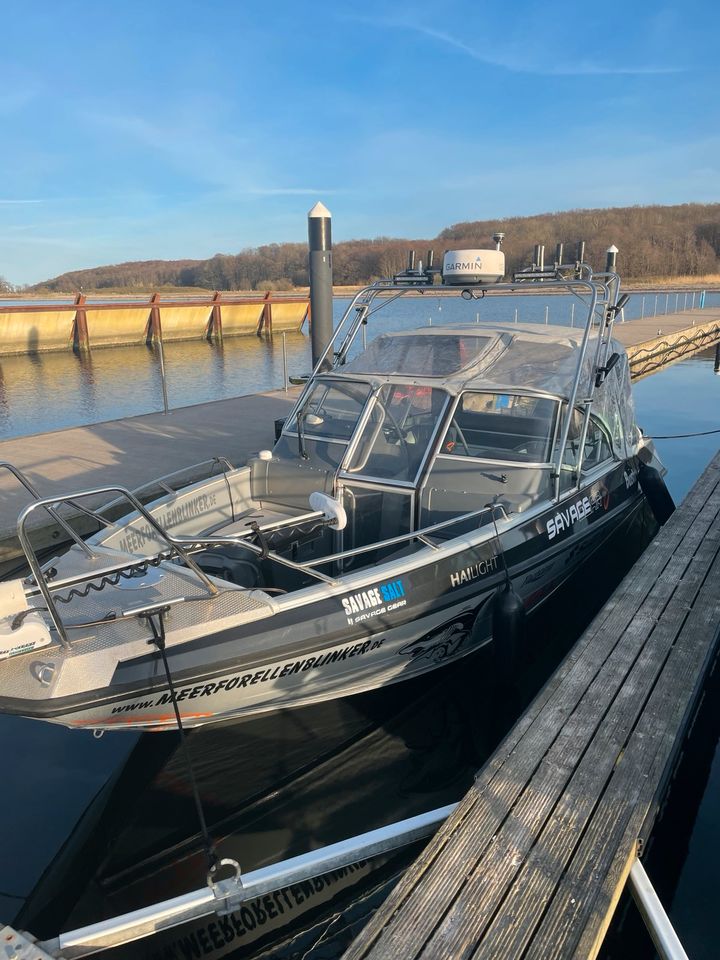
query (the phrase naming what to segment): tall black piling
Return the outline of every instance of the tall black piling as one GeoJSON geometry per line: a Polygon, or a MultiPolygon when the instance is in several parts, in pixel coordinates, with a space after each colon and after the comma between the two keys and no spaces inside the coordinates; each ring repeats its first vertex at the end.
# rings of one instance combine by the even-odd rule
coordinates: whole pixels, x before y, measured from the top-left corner
{"type": "Polygon", "coordinates": [[[613,244],[606,250],[606,273],[616,273],[618,248],[613,244]]]}
{"type": "MultiPolygon", "coordinates": [[[[308,213],[310,303],[310,318],[312,361],[313,369],[320,359],[333,333],[332,249],[331,226],[331,212],[319,201],[308,213]]],[[[331,364],[329,359],[323,363],[323,368],[329,368],[331,364]]]]}

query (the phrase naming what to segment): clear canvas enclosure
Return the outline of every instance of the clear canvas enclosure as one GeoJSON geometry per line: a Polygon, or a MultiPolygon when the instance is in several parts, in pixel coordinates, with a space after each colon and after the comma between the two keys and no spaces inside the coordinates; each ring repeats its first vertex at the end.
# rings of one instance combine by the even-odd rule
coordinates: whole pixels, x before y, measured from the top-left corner
{"type": "Polygon", "coordinates": [[[370,373],[392,375],[427,377],[448,377],[477,362],[494,340],[495,336],[481,335],[466,335],[455,333],[430,335],[423,331],[411,334],[382,334],[372,341],[366,351],[346,365],[345,370],[354,373],[370,373]]]}
{"type": "Polygon", "coordinates": [[[431,440],[434,436],[447,400],[445,391],[429,387],[403,383],[384,385],[376,398],[347,468],[348,474],[372,477],[410,483],[414,481],[427,453],[431,440]]]}

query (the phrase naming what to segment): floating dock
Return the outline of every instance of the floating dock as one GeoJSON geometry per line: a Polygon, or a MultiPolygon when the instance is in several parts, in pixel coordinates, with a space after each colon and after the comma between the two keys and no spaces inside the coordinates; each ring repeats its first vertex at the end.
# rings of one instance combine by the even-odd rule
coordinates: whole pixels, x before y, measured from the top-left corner
{"type": "Polygon", "coordinates": [[[638,863],[698,706],[705,681],[716,660],[720,628],[720,452],[527,710],[477,775],[476,783],[347,952],[343,960],[433,957],[541,960],[596,957],[631,870],[635,890],[638,863]]]}
{"type": "MultiPolygon", "coordinates": [[[[286,417],[299,391],[276,391],[221,400],[174,409],[170,414],[155,413],[0,441],[0,461],[11,463],[29,477],[42,496],[60,495],[72,491],[114,485],[135,489],[156,478],[215,457],[225,457],[236,466],[242,465],[250,454],[274,445],[274,418],[286,417]]],[[[0,472],[0,565],[22,554],[15,535],[18,514],[30,501],[29,495],[9,473],[0,472]]],[[[37,543],[40,548],[57,536],[57,526],[48,527],[37,543]]]]}
{"type": "Polygon", "coordinates": [[[714,345],[720,343],[720,307],[690,310],[677,313],[634,320],[615,324],[613,334],[626,348],[633,380],[637,380],[654,372],[663,367],[714,345]]]}

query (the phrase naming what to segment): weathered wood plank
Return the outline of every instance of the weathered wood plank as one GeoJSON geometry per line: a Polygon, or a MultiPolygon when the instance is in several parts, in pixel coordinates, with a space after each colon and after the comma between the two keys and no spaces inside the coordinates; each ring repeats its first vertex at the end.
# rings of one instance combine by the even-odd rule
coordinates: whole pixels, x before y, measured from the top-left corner
{"type": "Polygon", "coordinates": [[[526,946],[575,849],[577,843],[595,810],[595,806],[609,779],[622,759],[627,743],[655,682],[665,663],[687,614],[687,608],[696,601],[704,585],[709,562],[716,561],[720,545],[720,523],[703,542],[691,566],[682,579],[664,614],[632,668],[615,701],[604,718],[544,831],[539,837],[517,880],[503,902],[502,913],[485,933],[480,948],[474,957],[518,956],[526,946]]]}
{"type": "MultiPolygon", "coordinates": [[[[588,951],[597,941],[597,931],[605,920],[627,858],[634,852],[637,836],[649,809],[667,761],[692,705],[718,630],[700,610],[692,612],[668,660],[668,666],[659,681],[610,783],[580,844],[571,870],[566,874],[555,895],[550,908],[526,955],[527,960],[549,960],[554,957],[589,957],[588,951]],[[603,878],[601,883],[593,882],[595,878],[603,878]]],[[[714,602],[714,615],[720,617],[720,595],[714,602]]]]}
{"type": "MultiPolygon", "coordinates": [[[[717,553],[717,544],[703,543],[707,559],[698,552],[693,559],[695,569],[682,580],[684,590],[677,590],[665,606],[662,623],[655,629],[655,619],[648,615],[635,617],[625,632],[622,643],[617,646],[589,687],[577,710],[565,725],[503,825],[497,838],[454,901],[452,918],[447,918],[430,939],[425,949],[430,955],[463,957],[474,944],[502,901],[504,915],[509,911],[504,899],[511,879],[518,873],[531,847],[547,855],[547,848],[538,848],[538,826],[545,823],[556,802],[565,794],[577,814],[584,800],[592,807],[624,747],[633,724],[642,710],[644,700],[663,665],[666,656],[687,613],[687,605],[699,588],[705,575],[707,563],[717,553]],[[572,790],[574,780],[586,773],[582,790],[572,790]]],[[[552,852],[565,863],[575,843],[575,835],[566,830],[554,833],[566,849],[552,852]]]]}

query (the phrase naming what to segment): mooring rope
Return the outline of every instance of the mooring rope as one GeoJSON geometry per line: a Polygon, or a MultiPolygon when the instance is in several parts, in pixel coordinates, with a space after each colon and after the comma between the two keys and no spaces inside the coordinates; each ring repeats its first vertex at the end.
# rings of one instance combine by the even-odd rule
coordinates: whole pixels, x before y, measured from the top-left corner
{"type": "Polygon", "coordinates": [[[91,591],[100,592],[106,587],[118,585],[121,579],[129,580],[138,578],[146,574],[151,566],[157,567],[165,560],[170,559],[172,553],[167,552],[148,559],[135,565],[131,568],[121,570],[114,574],[102,576],[97,584],[91,581],[82,589],[71,588],[68,594],[64,597],[58,595],[54,598],[58,603],[67,604],[76,598],[86,598],[91,591]]]}
{"type": "Polygon", "coordinates": [[[169,689],[182,749],[187,768],[188,776],[192,790],[195,805],[208,864],[208,869],[210,878],[214,873],[221,862],[208,829],[185,733],[176,699],[175,688],[166,654],[166,642],[163,615],[164,611],[161,609],[144,615],[150,625],[153,635],[152,641],[160,653],[169,689]]]}
{"type": "Polygon", "coordinates": [[[720,428],[704,431],[679,434],[675,435],[658,435],[646,436],[645,439],[650,439],[657,440],[688,438],[711,435],[714,434],[720,434],[720,428]]]}

